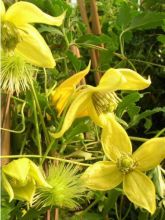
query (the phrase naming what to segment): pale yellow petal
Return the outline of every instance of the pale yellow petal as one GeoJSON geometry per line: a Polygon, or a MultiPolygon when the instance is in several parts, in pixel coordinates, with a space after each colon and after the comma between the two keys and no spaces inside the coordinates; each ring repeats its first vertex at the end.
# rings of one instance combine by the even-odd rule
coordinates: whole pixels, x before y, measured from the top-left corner
{"type": "Polygon", "coordinates": [[[26,180],[30,167],[30,160],[26,158],[19,158],[21,159],[14,160],[8,164],[6,165],[2,168],[4,173],[9,176],[16,179],[17,180],[21,182],[24,182],[26,180]]]}
{"type": "Polygon", "coordinates": [[[133,157],[134,160],[137,161],[138,169],[142,171],[146,171],[151,169],[157,166],[165,157],[165,138],[163,137],[161,138],[153,138],[143,144],[134,152],[133,157]]]}
{"type": "Polygon", "coordinates": [[[23,56],[26,60],[28,62],[34,65],[41,67],[49,68],[53,68],[55,66],[55,62],[51,52],[48,46],[43,38],[36,29],[32,26],[27,24],[21,27],[20,28],[20,33],[22,40],[21,42],[17,44],[16,51],[23,56]]]}
{"type": "Polygon", "coordinates": [[[57,87],[52,93],[52,102],[54,105],[59,114],[57,115],[60,116],[61,114],[68,102],[68,100],[74,91],[75,89],[77,84],[89,73],[90,67],[90,61],[88,65],[84,70],[83,70],[73,75],[66,80],[57,87]]]}
{"type": "Polygon", "coordinates": [[[125,82],[123,84],[119,85],[118,89],[121,90],[141,90],[146,88],[150,86],[151,83],[150,78],[146,79],[136,72],[132,70],[128,69],[118,69],[118,70],[125,79],[125,82]]]}
{"type": "Polygon", "coordinates": [[[16,25],[20,25],[30,23],[42,23],[52,25],[60,26],[62,23],[64,19],[65,15],[65,13],[57,17],[53,17],[41,11],[38,7],[33,4],[28,2],[23,2],[21,1],[14,4],[7,10],[6,15],[6,20],[10,21],[16,25]]]}
{"type": "Polygon", "coordinates": [[[32,200],[35,193],[36,187],[34,181],[29,181],[25,186],[19,187],[14,186],[13,188],[14,194],[14,198],[22,201],[29,201],[27,202],[32,203],[32,200]]]}
{"type": "Polygon", "coordinates": [[[143,208],[147,210],[152,214],[155,212],[156,206],[156,202],[155,189],[154,185],[150,179],[144,174],[138,171],[133,171],[128,174],[124,176],[123,184],[123,188],[124,192],[130,201],[134,203],[134,204],[143,208]]]}
{"type": "Polygon", "coordinates": [[[2,0],[0,0],[0,16],[2,21],[3,19],[3,18],[5,14],[5,8],[4,4],[2,0]]]}
{"type": "Polygon", "coordinates": [[[40,170],[34,162],[30,161],[30,164],[29,177],[31,177],[34,181],[35,179],[35,183],[40,186],[47,187],[51,188],[51,186],[47,183],[40,170]]]}
{"type": "Polygon", "coordinates": [[[9,202],[12,201],[14,197],[14,193],[12,188],[7,178],[3,172],[2,173],[2,184],[4,188],[9,195],[9,202]]]}
{"type": "Polygon", "coordinates": [[[123,175],[122,177],[122,173],[121,173],[113,162],[105,161],[100,161],[88,167],[86,171],[83,173],[82,178],[82,179],[87,187],[94,190],[109,190],[114,188],[119,185],[122,181],[123,175]]]}
{"type": "Polygon", "coordinates": [[[102,131],[101,138],[103,149],[107,157],[112,160],[115,161],[120,157],[122,153],[125,153],[131,155],[132,151],[132,146],[129,138],[126,132],[122,126],[115,120],[115,116],[112,114],[108,114],[107,117],[107,123],[104,127],[102,131]]]}
{"type": "Polygon", "coordinates": [[[120,72],[116,69],[111,68],[107,70],[102,77],[97,88],[98,91],[101,90],[115,91],[118,90],[119,86],[125,82],[126,81],[125,79],[120,72]]]}
{"type": "Polygon", "coordinates": [[[69,128],[72,124],[73,122],[78,116],[80,112],[83,112],[83,110],[86,110],[86,106],[88,105],[90,96],[90,91],[86,90],[83,91],[77,96],[72,103],[69,108],[64,119],[64,121],[61,130],[59,132],[52,134],[54,133],[49,133],[53,136],[51,137],[57,138],[61,137],[69,128]]]}

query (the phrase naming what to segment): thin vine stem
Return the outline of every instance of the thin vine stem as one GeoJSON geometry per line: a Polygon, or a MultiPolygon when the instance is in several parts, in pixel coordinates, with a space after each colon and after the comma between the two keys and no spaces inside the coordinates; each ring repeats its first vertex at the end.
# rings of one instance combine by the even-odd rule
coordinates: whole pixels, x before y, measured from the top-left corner
{"type": "Polygon", "coordinates": [[[155,136],[156,137],[158,137],[164,133],[165,133],[165,128],[164,128],[158,132],[155,136]]]}
{"type": "Polygon", "coordinates": [[[39,155],[42,155],[42,150],[41,141],[41,137],[38,124],[38,121],[36,107],[36,103],[34,99],[35,98],[32,98],[33,106],[34,120],[35,127],[36,131],[36,138],[38,150],[39,155]]]}
{"type": "MultiPolygon", "coordinates": [[[[76,161],[70,160],[65,159],[56,157],[46,156],[45,159],[54,160],[60,161],[63,162],[70,163],[81,166],[85,166],[87,167],[91,165],[92,164],[81,163],[76,161]]],[[[26,158],[24,157],[29,158],[42,158],[45,156],[39,155],[3,155],[5,156],[0,156],[1,159],[12,158],[26,158]]]]}
{"type": "Polygon", "coordinates": [[[22,106],[21,112],[22,120],[21,121],[22,125],[22,129],[20,130],[13,130],[5,128],[0,128],[0,130],[5,131],[7,131],[13,133],[18,133],[16,134],[23,133],[25,130],[25,119],[24,112],[24,108],[26,104],[26,102],[24,102],[22,106]]]}
{"type": "Polygon", "coordinates": [[[130,139],[135,141],[144,142],[148,141],[150,139],[144,138],[139,137],[129,136],[130,139]]]}
{"type": "Polygon", "coordinates": [[[50,142],[49,134],[48,133],[44,120],[40,106],[37,96],[34,86],[32,80],[30,76],[28,76],[31,88],[32,93],[34,96],[34,100],[35,98],[36,105],[38,112],[41,122],[42,126],[46,141],[46,144],[49,144],[50,142]]]}

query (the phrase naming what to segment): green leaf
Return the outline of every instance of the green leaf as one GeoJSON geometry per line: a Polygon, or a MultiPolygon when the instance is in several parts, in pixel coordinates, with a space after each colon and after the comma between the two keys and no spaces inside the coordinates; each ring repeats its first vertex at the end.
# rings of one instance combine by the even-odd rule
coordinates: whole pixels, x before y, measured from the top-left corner
{"type": "Polygon", "coordinates": [[[91,44],[98,45],[102,43],[106,43],[110,44],[111,42],[111,38],[107,35],[103,34],[98,36],[91,34],[86,34],[88,35],[84,35],[78,38],[76,42],[77,43],[82,43],[91,44]]]}
{"type": "Polygon", "coordinates": [[[81,61],[70,51],[68,51],[66,52],[67,56],[71,62],[76,72],[79,72],[81,68],[81,61]]]}
{"type": "Polygon", "coordinates": [[[165,44],[165,35],[159,35],[157,38],[158,41],[164,44],[165,44]]]}
{"type": "Polygon", "coordinates": [[[75,136],[81,133],[82,133],[86,132],[90,130],[89,122],[88,118],[79,118],[81,119],[76,119],[75,121],[69,130],[66,132],[65,137],[65,141],[67,142],[73,139],[74,137],[75,139],[75,136]]]}
{"type": "Polygon", "coordinates": [[[119,13],[117,17],[117,24],[118,24],[124,28],[127,27],[130,22],[131,18],[131,13],[129,5],[124,2],[121,7],[119,11],[119,13]]]}
{"type": "Polygon", "coordinates": [[[127,112],[128,112],[128,113],[131,119],[134,115],[138,114],[138,113],[140,109],[140,107],[136,106],[136,104],[135,103],[139,101],[143,96],[143,95],[137,92],[133,92],[129,94],[122,99],[122,102],[119,103],[118,106],[116,113],[119,118],[121,118],[124,113],[127,112]]]}
{"type": "Polygon", "coordinates": [[[157,12],[145,12],[141,14],[140,14],[135,17],[134,18],[131,23],[129,27],[127,29],[131,30],[134,29],[141,29],[145,30],[155,28],[162,25],[163,23],[164,18],[165,20],[165,13],[157,12]]]}
{"type": "Polygon", "coordinates": [[[41,25],[40,29],[39,27],[38,29],[40,33],[44,32],[48,32],[52,34],[63,36],[63,34],[60,30],[55,27],[51,26],[41,25]]]}
{"type": "Polygon", "coordinates": [[[158,107],[156,108],[155,108],[151,110],[147,110],[138,115],[135,115],[133,119],[130,123],[129,126],[130,127],[137,125],[142,119],[146,119],[145,118],[150,116],[156,113],[161,112],[165,112],[165,107],[158,107]]]}
{"type": "Polygon", "coordinates": [[[113,208],[115,208],[115,204],[118,198],[122,193],[122,191],[118,191],[115,189],[110,190],[108,193],[108,197],[106,201],[105,199],[104,206],[104,213],[105,215],[109,213],[109,211],[113,208]]]}
{"type": "Polygon", "coordinates": [[[146,117],[144,126],[146,130],[145,132],[147,132],[152,126],[152,120],[147,118],[146,117]]]}

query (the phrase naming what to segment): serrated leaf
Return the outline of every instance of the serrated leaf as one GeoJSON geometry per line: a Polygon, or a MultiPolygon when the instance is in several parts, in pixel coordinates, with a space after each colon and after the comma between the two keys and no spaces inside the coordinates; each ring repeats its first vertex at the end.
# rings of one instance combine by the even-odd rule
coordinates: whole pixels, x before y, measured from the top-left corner
{"type": "Polygon", "coordinates": [[[45,32],[49,32],[49,33],[58,35],[63,36],[63,33],[58,29],[52,26],[41,25],[40,29],[39,27],[38,29],[40,33],[45,32]]]}
{"type": "Polygon", "coordinates": [[[119,118],[122,117],[123,114],[128,111],[129,114],[131,118],[136,114],[138,113],[140,109],[139,110],[139,106],[138,108],[135,103],[139,101],[143,96],[143,95],[137,92],[134,92],[126,96],[121,100],[123,101],[119,103],[118,106],[116,113],[119,118]]]}
{"type": "Polygon", "coordinates": [[[156,113],[161,112],[165,112],[165,107],[158,107],[156,108],[155,108],[151,110],[147,110],[138,115],[135,115],[132,121],[130,122],[129,127],[131,127],[137,125],[141,120],[146,118],[156,113]]]}
{"type": "Polygon", "coordinates": [[[124,27],[128,26],[129,22],[130,24],[131,16],[130,7],[124,2],[121,7],[119,11],[119,13],[117,17],[117,24],[118,24],[124,28],[124,27]]]}
{"type": "Polygon", "coordinates": [[[110,45],[111,41],[111,38],[107,35],[103,34],[98,36],[91,34],[86,34],[88,35],[84,35],[78,38],[79,39],[75,42],[78,43],[82,43],[91,44],[98,45],[102,43],[109,43],[110,45]]]}
{"type": "Polygon", "coordinates": [[[151,128],[152,124],[152,120],[147,118],[145,120],[144,126],[146,130],[144,131],[146,132],[151,128]]]}
{"type": "Polygon", "coordinates": [[[81,119],[76,119],[75,121],[69,130],[66,132],[65,137],[65,141],[67,142],[69,141],[77,135],[81,133],[82,133],[86,132],[90,130],[89,123],[88,125],[89,120],[86,118],[79,118],[81,119]]]}
{"type": "Polygon", "coordinates": [[[164,18],[165,20],[165,13],[157,12],[145,12],[141,14],[140,14],[135,17],[134,18],[131,23],[129,27],[127,29],[131,30],[134,29],[141,29],[145,30],[155,28],[162,25],[163,23],[164,18]]]}

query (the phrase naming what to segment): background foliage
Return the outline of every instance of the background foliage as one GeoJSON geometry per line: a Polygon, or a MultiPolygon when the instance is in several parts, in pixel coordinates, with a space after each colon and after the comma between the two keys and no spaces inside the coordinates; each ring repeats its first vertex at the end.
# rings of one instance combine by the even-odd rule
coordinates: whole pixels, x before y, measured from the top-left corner
{"type": "MultiPolygon", "coordinates": [[[[165,4],[163,0],[145,0],[141,1],[133,0],[98,0],[97,4],[99,17],[102,33],[98,34],[88,33],[87,28],[82,19],[79,8],[64,0],[29,0],[44,11],[53,16],[59,15],[66,10],[66,18],[63,26],[58,28],[44,25],[36,25],[41,34],[43,35],[51,49],[57,64],[55,69],[50,69],[46,70],[40,69],[34,77],[35,79],[34,84],[41,109],[46,125],[47,131],[53,131],[60,127],[60,122],[57,118],[57,114],[50,102],[49,97],[52,88],[71,75],[86,67],[91,56],[91,49],[99,50],[99,58],[97,61],[97,67],[93,67],[91,73],[87,75],[86,82],[89,84],[96,85],[96,71],[101,75],[110,67],[121,68],[130,68],[135,70],[142,75],[147,77],[151,76],[152,85],[143,92],[120,92],[118,95],[122,98],[122,102],[118,106],[116,113],[130,136],[150,138],[158,134],[164,135],[165,116],[165,68],[164,64],[165,58],[165,13],[164,15],[165,4]],[[72,49],[73,44],[77,46],[80,52],[81,56],[77,57],[72,49]]],[[[101,149],[99,136],[100,130],[87,118],[80,119],[76,120],[72,126],[61,139],[54,141],[49,149],[43,137],[44,135],[41,122],[39,119],[34,120],[35,116],[35,110],[34,98],[28,90],[25,95],[21,93],[19,97],[12,97],[12,129],[18,133],[11,133],[11,154],[38,154],[38,143],[42,144],[42,153],[54,154],[67,159],[71,159],[88,163],[92,163],[102,159],[104,155],[101,149]],[[25,107],[21,104],[26,101],[25,107]],[[35,133],[39,130],[39,136],[35,133]],[[36,123],[39,125],[36,129],[36,123]]],[[[160,185],[161,181],[158,175],[158,168],[150,172],[157,190],[157,202],[158,208],[155,214],[151,217],[148,213],[143,210],[138,209],[125,198],[120,190],[116,189],[105,192],[88,192],[85,199],[81,204],[80,210],[74,210],[60,209],[59,214],[59,220],[108,220],[108,219],[161,220],[165,219],[165,214],[164,209],[165,203],[160,192],[160,185]]],[[[15,201],[8,203],[8,199],[4,192],[2,203],[2,220],[27,219],[44,219],[46,210],[36,210],[31,208],[21,217],[26,209],[25,204],[21,202],[15,201]]],[[[90,0],[85,0],[89,23],[92,27],[92,21],[90,5],[90,0]]],[[[138,147],[140,142],[135,142],[134,146],[138,147]]],[[[6,1],[6,5],[11,5],[11,1],[6,1]]],[[[53,218],[54,209],[51,212],[53,218]]]]}

